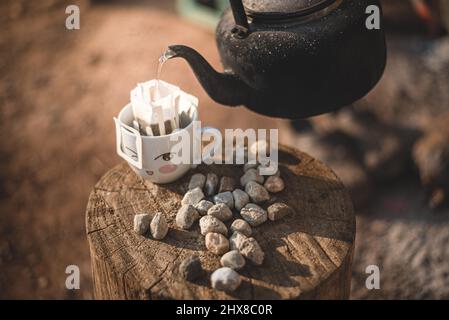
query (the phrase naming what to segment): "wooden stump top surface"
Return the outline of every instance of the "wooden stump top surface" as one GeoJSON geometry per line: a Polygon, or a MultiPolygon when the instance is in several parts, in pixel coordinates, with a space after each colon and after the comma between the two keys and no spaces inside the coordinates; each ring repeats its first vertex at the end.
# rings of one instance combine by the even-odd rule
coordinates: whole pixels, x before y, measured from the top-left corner
{"type": "Polygon", "coordinates": [[[349,295],[351,265],[355,234],[355,218],[351,201],[343,185],[336,176],[327,166],[305,154],[291,148],[281,147],[279,154],[281,175],[287,188],[276,196],[279,201],[287,203],[295,210],[296,214],[276,222],[269,221],[253,229],[253,236],[259,243],[265,253],[263,266],[254,266],[249,262],[240,272],[243,279],[241,286],[231,294],[212,289],[210,285],[210,273],[220,267],[219,257],[206,250],[204,238],[200,233],[198,223],[189,231],[181,230],[175,225],[175,217],[191,175],[196,172],[206,173],[212,171],[221,176],[231,176],[238,180],[243,173],[242,166],[226,165],[200,166],[175,183],[164,185],[158,185],[145,181],[132,172],[126,163],[118,165],[103,176],[90,195],[86,215],[86,227],[91,253],[94,278],[95,298],[144,299],[171,298],[176,299],[287,299],[310,298],[343,298],[349,295]],[[133,216],[143,212],[163,212],[167,218],[170,229],[166,238],[160,241],[138,235],[133,230],[133,216]],[[179,263],[185,258],[194,254],[199,256],[208,275],[194,283],[184,281],[178,274],[179,263]]]}

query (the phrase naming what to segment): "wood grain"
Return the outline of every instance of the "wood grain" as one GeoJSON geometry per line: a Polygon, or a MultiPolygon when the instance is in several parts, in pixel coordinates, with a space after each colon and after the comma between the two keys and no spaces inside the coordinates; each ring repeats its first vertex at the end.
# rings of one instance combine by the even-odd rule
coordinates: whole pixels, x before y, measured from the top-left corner
{"type": "Polygon", "coordinates": [[[269,221],[254,229],[254,236],[260,244],[266,255],[262,266],[248,265],[240,272],[243,278],[242,285],[233,293],[226,293],[212,289],[209,282],[210,273],[219,267],[219,257],[205,250],[204,237],[200,235],[198,224],[188,232],[175,227],[175,216],[192,173],[213,171],[220,176],[226,175],[238,179],[242,174],[241,166],[224,165],[200,166],[175,183],[164,185],[155,185],[140,178],[133,173],[126,163],[118,165],[103,176],[90,195],[86,215],[86,225],[91,254],[94,284],[94,296],[98,299],[344,299],[349,297],[352,259],[354,249],[355,229],[355,217],[351,201],[344,187],[335,174],[325,165],[305,154],[291,148],[281,147],[279,155],[281,174],[286,184],[286,189],[275,197],[295,208],[296,214],[278,222],[269,221]],[[133,216],[142,212],[162,212],[166,215],[170,228],[167,236],[162,242],[133,233],[133,216]],[[208,275],[194,283],[184,281],[177,272],[179,263],[185,258],[194,254],[198,255],[208,275]]]}

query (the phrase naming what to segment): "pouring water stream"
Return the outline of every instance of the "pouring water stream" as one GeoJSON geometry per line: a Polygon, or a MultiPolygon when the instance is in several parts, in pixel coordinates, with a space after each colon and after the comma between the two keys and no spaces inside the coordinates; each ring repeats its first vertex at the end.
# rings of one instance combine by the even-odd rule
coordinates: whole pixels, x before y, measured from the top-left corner
{"type": "Polygon", "coordinates": [[[174,57],[175,53],[170,49],[167,49],[159,58],[156,79],[156,85],[152,96],[152,100],[155,101],[161,98],[160,95],[159,85],[159,81],[161,76],[163,66],[166,61],[173,57],[174,57]]]}

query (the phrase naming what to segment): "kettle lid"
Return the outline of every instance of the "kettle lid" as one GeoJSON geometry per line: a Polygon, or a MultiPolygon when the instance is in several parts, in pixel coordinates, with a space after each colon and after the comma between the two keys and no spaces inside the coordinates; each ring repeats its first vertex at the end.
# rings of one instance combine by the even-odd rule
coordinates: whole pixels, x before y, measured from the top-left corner
{"type": "Polygon", "coordinates": [[[329,6],[337,0],[243,0],[243,4],[248,15],[253,18],[274,19],[283,19],[308,15],[329,6]]]}

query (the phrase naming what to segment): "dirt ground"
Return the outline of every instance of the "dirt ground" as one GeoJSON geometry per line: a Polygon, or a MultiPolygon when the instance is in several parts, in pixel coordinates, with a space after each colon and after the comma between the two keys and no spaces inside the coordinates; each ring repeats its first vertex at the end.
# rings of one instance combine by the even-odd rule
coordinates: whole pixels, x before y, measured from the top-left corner
{"type": "MultiPolygon", "coordinates": [[[[0,7],[2,19],[0,23],[0,134],[1,140],[0,163],[0,298],[27,299],[92,299],[90,260],[85,234],[84,213],[89,192],[101,175],[121,161],[115,153],[115,133],[112,119],[129,100],[129,91],[136,83],[155,77],[158,57],[170,44],[185,44],[196,48],[219,70],[220,66],[213,33],[175,15],[171,2],[146,1],[147,5],[137,2],[130,5],[81,4],[81,29],[73,32],[65,29],[65,6],[58,1],[41,1],[34,7],[21,1],[5,1],[0,7]],[[65,267],[75,264],[81,269],[81,289],[72,291],[65,288],[65,267]]],[[[374,206],[359,213],[357,224],[358,229],[353,281],[352,298],[449,298],[449,213],[432,214],[426,209],[422,191],[413,177],[398,186],[390,186],[373,199],[374,206]],[[370,263],[381,267],[381,291],[368,291],[365,287],[365,269],[370,263]]],[[[242,127],[279,128],[281,143],[296,146],[298,138],[288,121],[273,119],[257,115],[243,108],[227,108],[214,103],[204,92],[183,60],[172,60],[164,66],[162,78],[199,97],[200,101],[200,116],[204,124],[222,129],[242,127]]]]}

